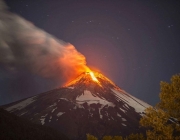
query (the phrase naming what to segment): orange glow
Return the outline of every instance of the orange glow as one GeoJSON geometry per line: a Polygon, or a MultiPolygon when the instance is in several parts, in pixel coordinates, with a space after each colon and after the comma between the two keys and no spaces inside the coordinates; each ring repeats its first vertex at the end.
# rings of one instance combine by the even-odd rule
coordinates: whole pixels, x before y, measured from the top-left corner
{"type": "Polygon", "coordinates": [[[93,71],[89,72],[91,76],[92,80],[96,81],[97,83],[98,81],[93,72],[91,72],[93,71]]]}
{"type": "Polygon", "coordinates": [[[69,85],[69,83],[72,83],[77,76],[83,73],[85,74],[89,74],[87,76],[95,82],[99,84],[100,86],[100,82],[98,81],[96,73],[91,70],[86,64],[86,60],[85,56],[80,53],[75,49],[73,45],[69,44],[66,47],[65,53],[66,55],[61,56],[57,64],[60,63],[61,65],[61,71],[59,72],[63,73],[64,78],[66,78],[67,82],[66,81],[65,85],[69,85]]]}
{"type": "Polygon", "coordinates": [[[78,52],[73,45],[69,44],[66,47],[66,48],[63,53],[67,54],[62,56],[61,56],[58,61],[57,64],[61,66],[60,73],[62,73],[67,82],[69,82],[73,80],[75,78],[82,73],[86,71],[90,71],[89,67],[86,64],[86,60],[85,56],[78,52]]]}
{"type": "Polygon", "coordinates": [[[91,81],[91,80],[95,82],[100,86],[102,86],[98,79],[96,78],[99,77],[101,74],[98,72],[94,72],[89,68],[87,66],[86,72],[81,73],[79,76],[72,80],[66,83],[64,86],[65,87],[72,85],[76,83],[82,78],[86,78],[86,80],[84,82],[85,84],[89,82],[86,81],[91,81]]]}

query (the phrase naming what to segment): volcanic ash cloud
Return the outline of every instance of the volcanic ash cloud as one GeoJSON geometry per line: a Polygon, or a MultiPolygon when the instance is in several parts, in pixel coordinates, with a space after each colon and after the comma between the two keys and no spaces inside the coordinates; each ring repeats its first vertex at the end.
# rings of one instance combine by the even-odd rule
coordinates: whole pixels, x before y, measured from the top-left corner
{"type": "Polygon", "coordinates": [[[24,68],[29,70],[42,76],[49,78],[63,78],[61,77],[67,78],[72,77],[88,69],[86,65],[86,61],[84,56],[76,50],[74,46],[70,44],[58,39],[42,30],[36,27],[30,22],[15,14],[9,12],[5,4],[0,0],[0,65],[2,65],[10,70],[15,71],[24,68]]]}

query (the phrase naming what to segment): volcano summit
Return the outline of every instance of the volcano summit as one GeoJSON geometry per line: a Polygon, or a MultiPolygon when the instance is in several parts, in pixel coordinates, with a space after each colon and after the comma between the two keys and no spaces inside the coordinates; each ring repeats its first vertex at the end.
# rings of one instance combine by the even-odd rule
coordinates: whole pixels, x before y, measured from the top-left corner
{"type": "Polygon", "coordinates": [[[89,133],[98,137],[99,139],[105,135],[118,135],[125,136],[129,134],[134,133],[143,132],[144,130],[139,127],[139,121],[145,109],[150,106],[146,103],[138,99],[127,93],[114,84],[113,82],[100,73],[84,72],[78,77],[74,80],[62,87],[28,98],[3,106],[4,109],[17,115],[23,117],[27,118],[32,121],[44,125],[50,126],[62,132],[72,140],[86,140],[86,134],[89,133]]]}

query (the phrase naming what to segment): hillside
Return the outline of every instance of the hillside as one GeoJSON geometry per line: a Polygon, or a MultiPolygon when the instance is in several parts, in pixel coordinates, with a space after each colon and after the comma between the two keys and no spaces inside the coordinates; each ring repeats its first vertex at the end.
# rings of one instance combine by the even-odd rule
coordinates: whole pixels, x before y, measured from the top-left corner
{"type": "Polygon", "coordinates": [[[111,135],[113,136],[120,135],[124,137],[132,133],[145,133],[145,129],[139,126],[139,121],[143,114],[145,109],[150,106],[146,103],[140,100],[126,92],[119,87],[109,79],[102,74],[97,72],[92,73],[90,72],[84,72],[72,81],[63,86],[50,91],[46,92],[12,103],[3,106],[4,109],[12,113],[25,118],[31,121],[44,126],[49,126],[61,132],[62,132],[72,140],[85,140],[88,133],[93,135],[101,139],[105,135],[111,135]]]}
{"type": "Polygon", "coordinates": [[[49,127],[36,124],[32,123],[29,121],[23,118],[21,118],[4,110],[0,108],[0,140],[68,140],[68,138],[64,135],[53,129],[49,127]]]}

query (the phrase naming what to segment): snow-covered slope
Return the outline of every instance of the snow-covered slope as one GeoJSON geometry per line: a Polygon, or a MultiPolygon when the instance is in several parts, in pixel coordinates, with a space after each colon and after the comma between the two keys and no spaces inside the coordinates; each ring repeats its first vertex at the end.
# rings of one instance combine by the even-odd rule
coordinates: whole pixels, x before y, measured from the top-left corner
{"type": "Polygon", "coordinates": [[[127,93],[118,87],[111,81],[100,73],[95,73],[95,77],[97,78],[97,81],[93,80],[93,79],[89,73],[82,73],[79,77],[63,87],[44,93],[35,96],[27,99],[4,106],[7,111],[12,112],[20,116],[25,117],[35,122],[51,126],[61,131],[74,140],[81,140],[85,139],[87,133],[95,135],[98,137],[102,137],[104,135],[121,135],[125,136],[130,133],[143,132],[142,128],[139,127],[139,120],[141,117],[145,108],[151,106],[127,93]]]}

